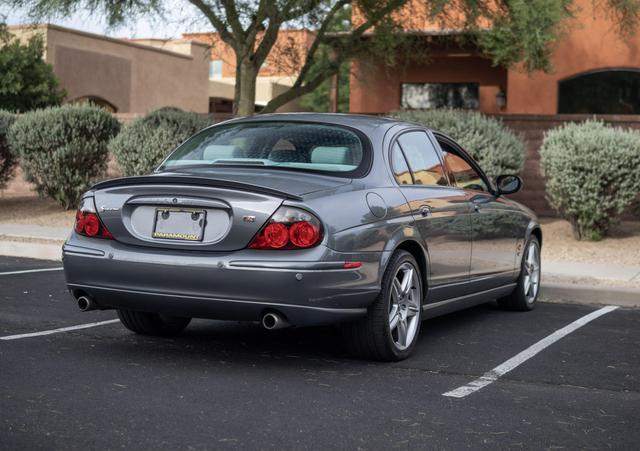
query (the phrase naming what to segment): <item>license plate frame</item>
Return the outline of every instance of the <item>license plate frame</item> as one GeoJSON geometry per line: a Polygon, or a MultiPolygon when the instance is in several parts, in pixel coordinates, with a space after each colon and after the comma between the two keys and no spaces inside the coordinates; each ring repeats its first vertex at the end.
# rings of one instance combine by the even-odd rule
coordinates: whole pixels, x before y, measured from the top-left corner
{"type": "Polygon", "coordinates": [[[204,237],[204,231],[206,223],[206,210],[202,209],[167,207],[158,207],[155,212],[152,238],[163,240],[194,242],[202,242],[204,237]],[[181,228],[175,226],[176,222],[180,226],[180,222],[190,225],[190,228],[186,227],[181,228]],[[198,219],[193,219],[194,214],[198,214],[198,219]],[[196,228],[195,226],[196,221],[198,223],[196,228]],[[167,224],[171,221],[172,224],[167,224]]]}

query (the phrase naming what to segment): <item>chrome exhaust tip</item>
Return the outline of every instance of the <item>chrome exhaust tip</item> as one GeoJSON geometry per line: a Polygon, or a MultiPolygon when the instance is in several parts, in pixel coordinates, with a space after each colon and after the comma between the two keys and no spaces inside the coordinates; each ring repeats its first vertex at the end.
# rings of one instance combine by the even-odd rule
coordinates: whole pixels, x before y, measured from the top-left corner
{"type": "Polygon", "coordinates": [[[267,330],[275,330],[288,327],[290,326],[290,323],[281,315],[278,313],[270,312],[263,315],[261,323],[263,327],[267,330]]]}
{"type": "Polygon", "coordinates": [[[87,296],[83,295],[77,298],[77,304],[80,311],[84,312],[101,308],[97,303],[87,296]]]}

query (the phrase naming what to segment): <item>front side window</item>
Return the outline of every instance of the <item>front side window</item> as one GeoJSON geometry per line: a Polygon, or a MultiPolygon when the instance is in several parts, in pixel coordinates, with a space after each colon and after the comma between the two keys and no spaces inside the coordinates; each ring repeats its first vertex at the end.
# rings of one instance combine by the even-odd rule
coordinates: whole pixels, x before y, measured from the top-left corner
{"type": "Polygon", "coordinates": [[[452,184],[458,188],[469,190],[488,192],[489,190],[483,178],[467,161],[455,153],[455,149],[445,142],[439,142],[443,151],[443,155],[446,167],[449,173],[452,184]]]}
{"type": "Polygon", "coordinates": [[[403,152],[413,176],[414,183],[418,185],[447,185],[447,182],[443,167],[436,150],[425,132],[419,131],[403,133],[397,140],[403,152]]]}
{"type": "Polygon", "coordinates": [[[479,108],[479,83],[404,83],[401,87],[402,92],[401,99],[401,105],[403,109],[423,109],[446,108],[475,109],[479,108]]]}
{"type": "Polygon", "coordinates": [[[338,126],[285,121],[273,122],[246,122],[216,126],[206,129],[190,138],[170,155],[159,169],[172,169],[181,167],[252,166],[279,169],[289,169],[316,172],[325,172],[340,176],[357,176],[365,170],[369,150],[355,132],[338,126]]]}

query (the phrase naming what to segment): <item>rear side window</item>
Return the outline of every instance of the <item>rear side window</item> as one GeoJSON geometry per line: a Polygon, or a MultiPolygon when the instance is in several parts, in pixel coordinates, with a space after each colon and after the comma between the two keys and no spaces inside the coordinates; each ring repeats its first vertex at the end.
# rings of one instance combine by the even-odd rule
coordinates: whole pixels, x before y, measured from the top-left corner
{"type": "Polygon", "coordinates": [[[395,178],[398,184],[403,185],[408,185],[413,184],[413,179],[410,171],[408,167],[404,156],[400,147],[397,142],[393,145],[392,154],[392,166],[395,178]]]}
{"type": "Polygon", "coordinates": [[[447,185],[447,181],[442,164],[435,148],[425,132],[419,131],[403,133],[398,139],[398,143],[403,152],[414,180],[414,184],[421,185],[447,185]]]}
{"type": "Polygon", "coordinates": [[[223,125],[206,129],[189,139],[168,157],[160,169],[168,169],[191,166],[220,166],[229,165],[256,166],[268,169],[291,169],[304,171],[328,173],[338,176],[359,176],[368,169],[369,149],[359,135],[349,129],[338,126],[297,122],[268,122],[247,122],[223,125]]]}

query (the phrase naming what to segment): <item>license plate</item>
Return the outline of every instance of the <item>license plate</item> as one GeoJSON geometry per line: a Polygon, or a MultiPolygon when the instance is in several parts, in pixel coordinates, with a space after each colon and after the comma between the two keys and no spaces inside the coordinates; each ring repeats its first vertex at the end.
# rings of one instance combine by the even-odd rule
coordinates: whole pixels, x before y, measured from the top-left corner
{"type": "Polygon", "coordinates": [[[206,211],[202,210],[171,208],[156,208],[154,228],[152,238],[162,239],[188,241],[202,241],[203,237],[206,218],[206,211]]]}

